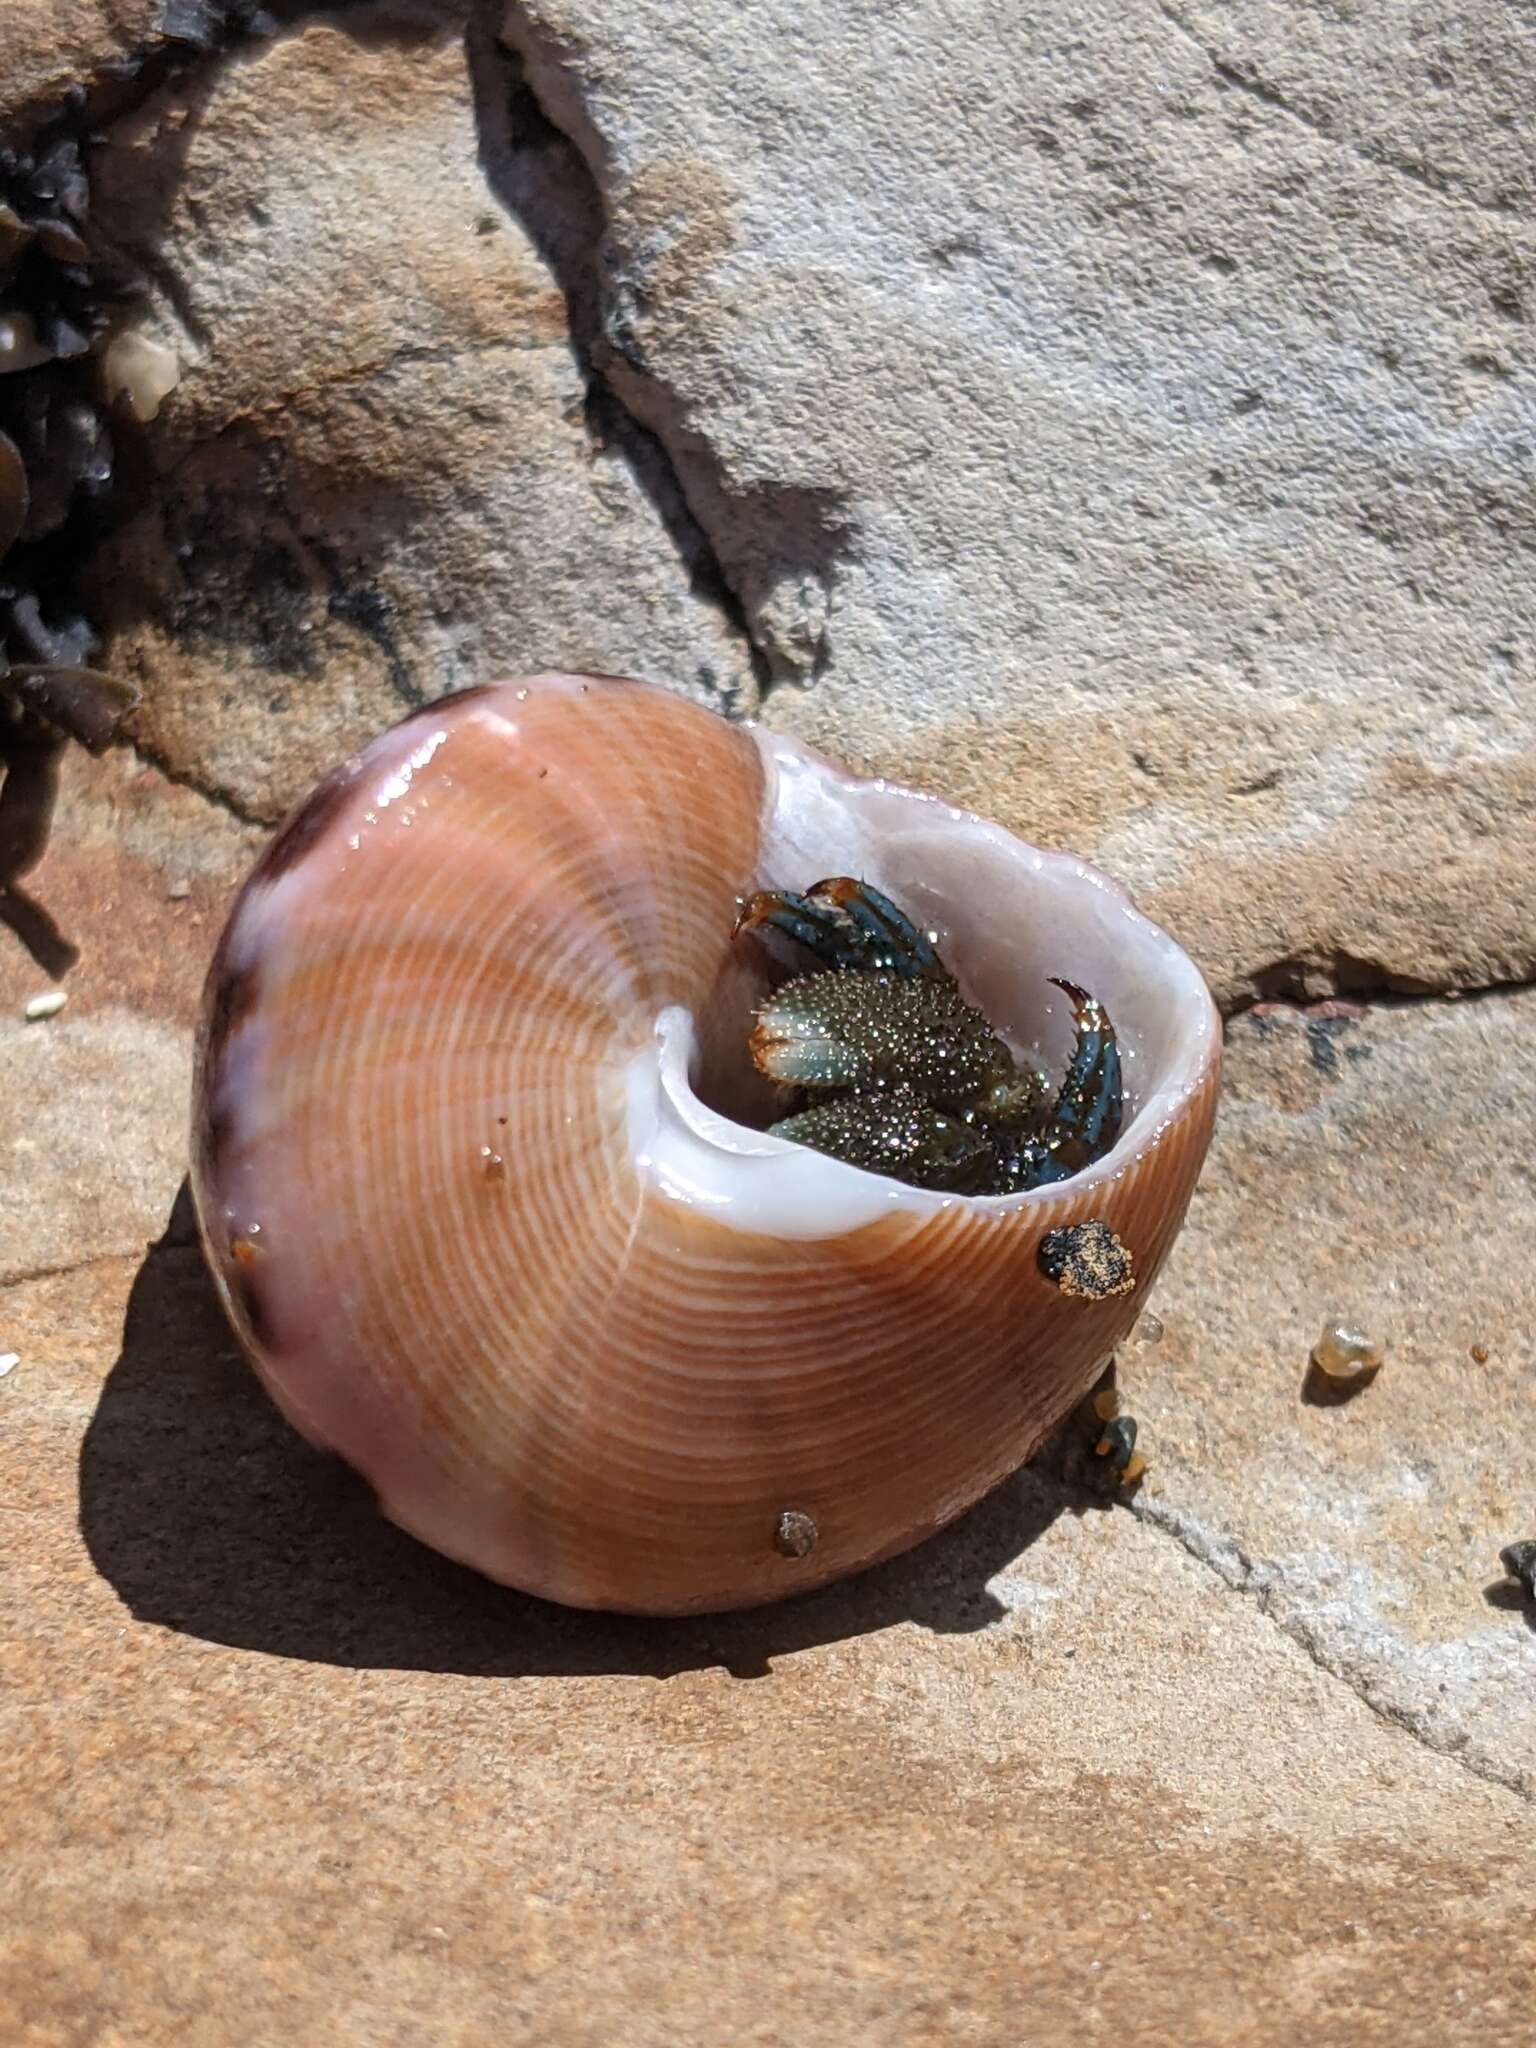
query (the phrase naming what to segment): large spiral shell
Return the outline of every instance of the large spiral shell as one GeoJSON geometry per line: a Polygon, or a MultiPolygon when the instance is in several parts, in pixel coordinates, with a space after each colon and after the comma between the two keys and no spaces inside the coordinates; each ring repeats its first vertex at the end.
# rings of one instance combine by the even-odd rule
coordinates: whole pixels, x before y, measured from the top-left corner
{"type": "Polygon", "coordinates": [[[1118,1234],[1144,1290],[1177,1231],[1210,1134],[1220,1034],[1204,984],[1186,957],[1103,876],[926,797],[847,777],[801,747],[724,721],[663,691],[613,679],[541,676],[440,701],[384,735],[324,782],[274,839],[236,902],[210,974],[195,1086],[194,1186],[206,1250],[232,1320],[273,1397],[298,1429],[362,1471],[391,1519],[493,1577],[574,1605],[661,1613],[754,1604],[820,1583],[919,1541],[1015,1468],[1086,1388],[1138,1309],[1137,1295],[1084,1301],[1054,1285],[1036,1255],[1045,1232],[1096,1219],[1118,1234]],[[1010,1198],[954,1197],[899,1186],[756,1129],[743,1049],[754,993],[752,948],[731,942],[738,898],[758,887],[801,888],[828,872],[863,875],[938,932],[945,959],[999,1030],[1059,1072],[1070,1042],[1069,1007],[1047,978],[1068,975],[1103,1000],[1119,1029],[1128,1084],[1124,1130],[1110,1155],[1071,1181],[1010,1198]]]}

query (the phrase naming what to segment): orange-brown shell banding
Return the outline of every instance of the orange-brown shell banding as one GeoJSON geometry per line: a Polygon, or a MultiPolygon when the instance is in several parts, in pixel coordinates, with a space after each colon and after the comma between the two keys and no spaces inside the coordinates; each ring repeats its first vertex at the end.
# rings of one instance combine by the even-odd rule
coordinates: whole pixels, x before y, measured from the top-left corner
{"type": "Polygon", "coordinates": [[[197,1062],[193,1181],[205,1246],[233,1321],[273,1397],[298,1428],[363,1471],[386,1513],[429,1543],[497,1578],[576,1605],[674,1613],[763,1602],[834,1578],[920,1541],[1014,1469],[1094,1382],[1176,1234],[1210,1134],[1220,1053],[1215,1013],[1192,963],[1101,874],[921,795],[848,777],[801,746],[726,722],[666,692],[611,679],[540,676],[426,706],[327,779],[267,849],[236,904],[211,970],[197,1062]],[[1126,1115],[1114,1148],[1074,1178],[1012,1197],[962,1197],[913,1189],[767,1133],[775,1104],[745,1052],[771,966],[755,939],[731,942],[739,898],[830,874],[865,877],[931,929],[962,987],[1023,1057],[1057,1070],[1072,1039],[1071,1005],[1049,977],[1089,987],[1113,1018],[1124,1055],[1126,1115]],[[1039,1266],[1043,1237],[1096,1221],[1133,1256],[1137,1293],[1066,1294],[1039,1266]]]}

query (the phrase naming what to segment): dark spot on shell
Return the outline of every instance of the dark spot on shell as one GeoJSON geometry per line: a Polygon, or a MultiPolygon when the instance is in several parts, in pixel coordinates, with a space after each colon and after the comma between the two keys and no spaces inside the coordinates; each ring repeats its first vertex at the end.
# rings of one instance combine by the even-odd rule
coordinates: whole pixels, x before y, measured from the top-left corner
{"type": "Polygon", "coordinates": [[[774,1534],[774,1549],[785,1558],[798,1559],[808,1556],[815,1548],[818,1538],[817,1524],[810,1515],[801,1510],[787,1509],[779,1515],[774,1534]]]}
{"type": "Polygon", "coordinates": [[[199,1111],[195,1119],[197,1128],[197,1164],[200,1177],[205,1185],[215,1186],[220,1183],[222,1166],[232,1135],[232,1118],[228,1110],[213,1107],[212,1068],[206,1070],[199,1084],[199,1111]]]}
{"type": "Polygon", "coordinates": [[[237,970],[225,965],[222,950],[215,968],[216,978],[208,1014],[204,1043],[204,1061],[211,1076],[221,1061],[229,1038],[249,1015],[256,1003],[256,975],[250,970],[237,970]]]}
{"type": "Polygon", "coordinates": [[[1135,1286],[1131,1255],[1110,1227],[1102,1221],[1090,1221],[1047,1232],[1041,1241],[1037,1256],[1040,1271],[1070,1298],[1096,1300],[1130,1292],[1135,1286]]]}
{"type": "Polygon", "coordinates": [[[346,801],[362,771],[361,757],[354,757],[330,773],[286,821],[265,848],[253,872],[252,880],[272,881],[296,868],[325,834],[346,801]]]}
{"type": "Polygon", "coordinates": [[[434,719],[448,707],[462,705],[476,698],[492,694],[493,686],[481,684],[468,686],[445,694],[409,712],[399,720],[393,730],[400,731],[422,722],[434,719]]]}
{"type": "Polygon", "coordinates": [[[263,1276],[260,1261],[237,1261],[232,1258],[227,1269],[228,1286],[235,1305],[254,1343],[264,1350],[271,1350],[273,1341],[273,1327],[263,1301],[263,1276]]]}

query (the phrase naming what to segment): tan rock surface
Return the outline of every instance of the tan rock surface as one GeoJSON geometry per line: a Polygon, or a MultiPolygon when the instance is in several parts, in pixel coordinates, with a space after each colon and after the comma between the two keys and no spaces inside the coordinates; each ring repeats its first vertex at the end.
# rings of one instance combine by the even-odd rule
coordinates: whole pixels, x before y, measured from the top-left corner
{"type": "Polygon", "coordinates": [[[154,45],[164,19],[162,0],[9,0],[0,16],[0,127],[8,127],[34,110],[54,111],[70,89],[115,65],[128,67],[136,54],[154,45]]]}
{"type": "Polygon", "coordinates": [[[629,401],[666,436],[776,674],[810,684],[773,697],[768,716],[867,769],[930,781],[1032,836],[1073,845],[1122,875],[1193,944],[1223,992],[1467,984],[1525,978],[1536,955],[1531,494],[1536,36],[1495,0],[1474,0],[1437,22],[1383,0],[1330,9],[1046,0],[1007,22],[983,4],[877,10],[754,0],[693,33],[649,0],[538,0],[509,7],[505,28],[555,119],[580,141],[609,211],[604,360],[629,401]]]}
{"type": "Polygon", "coordinates": [[[1536,1610],[1520,1611],[1497,1563],[1502,1546],[1536,1534],[1536,1356],[1529,1247],[1536,1235],[1536,1189],[1531,1170],[1536,993],[1364,1010],[1260,1011],[1233,1021],[1219,1133],[1186,1231],[1156,1291],[1165,1336],[1129,1350],[1120,1376],[1153,1463],[1137,1511],[1176,1535],[1386,1714],[1477,1768],[1536,1796],[1536,1610]],[[1326,1319],[1341,1315],[1383,1341],[1389,1354],[1376,1380],[1339,1405],[1317,1405],[1307,1359],[1326,1319]]]}
{"type": "MultiPolygon", "coordinates": [[[[682,1625],[629,1624],[542,1607],[437,1560],[379,1521],[361,1487],[293,1439],[236,1356],[178,1201],[186,1027],[228,875],[250,836],[201,800],[126,760],[75,767],[32,895],[82,950],[70,1008],[19,1043],[80,1026],[77,1090],[113,1112],[69,1121],[43,1062],[43,1127],[78,1148],[43,1232],[62,1269],[0,1287],[5,1478],[0,1484],[0,1878],[17,1906],[0,1953],[0,2038],[25,2044],[542,2043],[1092,2041],[1517,2045],[1529,2035],[1531,1831],[1526,1781],[1536,1636],[1520,1612],[1483,1605],[1491,1542],[1511,1532],[1529,1381],[1518,1306],[1532,1197],[1515,1159],[1520,1092],[1488,1055],[1529,1026],[1510,1001],[1410,1006],[1352,1023],[1283,1013],[1235,1027],[1229,1112],[1206,1188],[1158,1301],[1165,1336],[1128,1354],[1121,1376],[1154,1460],[1139,1519],[1030,1471],[935,1544],[854,1584],[778,1610],[682,1625]],[[1323,1301],[1342,1293],[1395,1347],[1379,1383],[1347,1409],[1298,1406],[1300,1356],[1323,1301]],[[1476,1236],[1417,1196],[1446,1181],[1467,1160],[1501,1234],[1476,1236]],[[1422,1694],[1455,1665],[1458,1682],[1427,1712],[1422,1694]],[[1463,1366],[1469,1341],[1490,1346],[1482,1377],[1463,1366]],[[1297,1236],[1306,1199],[1328,1228],[1297,1236]],[[142,1045],[170,1048],[146,1081],[142,1045]]],[[[7,933],[2,994],[8,1010],[38,979],[7,933]]]]}
{"type": "Polygon", "coordinates": [[[0,1229],[0,1281],[113,1254],[137,1253],[163,1223],[167,1196],[184,1172],[191,1030],[197,995],[231,884],[260,842],[258,836],[124,753],[97,761],[75,751],[64,756],[52,837],[42,861],[23,878],[21,910],[0,899],[0,1163],[7,1192],[0,1229]],[[73,956],[63,1011],[43,1021],[25,1022],[25,1005],[52,987],[51,977],[19,943],[17,932],[47,932],[60,970],[73,956]]]}
{"type": "Polygon", "coordinates": [[[150,749],[254,815],[273,818],[334,758],[406,703],[497,670],[558,665],[642,672],[742,710],[776,677],[770,716],[858,766],[929,784],[1121,873],[1203,959],[1221,996],[1517,982],[1536,961],[1536,619],[1525,574],[1536,251],[1528,203],[1536,43],[1494,0],[1417,28],[1384,0],[1334,15],[1169,4],[1133,21],[1117,6],[1053,0],[1006,38],[972,5],[881,15],[754,0],[704,29],[648,0],[548,0],[496,10],[408,0],[255,40],[198,63],[112,124],[92,160],[99,234],[152,279],[144,331],[181,361],[181,380],[140,440],[124,427],[133,517],[82,579],[114,664],[147,684],[150,749]]]}
{"type": "Polygon", "coordinates": [[[600,225],[580,212],[585,177],[574,151],[504,89],[480,100],[461,21],[370,35],[312,25],[167,89],[117,125],[91,162],[98,228],[112,252],[163,281],[142,322],[152,339],[179,352],[183,374],[144,439],[141,505],[87,577],[90,608],[108,631],[111,664],[146,690],[141,732],[151,750],[255,814],[275,819],[332,764],[410,704],[489,676],[548,666],[638,673],[747,709],[755,689],[746,639],[696,585],[702,548],[655,449],[622,421],[592,417],[561,287],[600,225]],[[549,190],[569,184],[569,204],[551,214],[549,190]]]}
{"type": "MultiPolygon", "coordinates": [[[[1499,1545],[1536,1532],[1530,1266],[1536,996],[1249,1014],[1231,1026],[1226,1109],[1204,1185],[1153,1306],[1167,1328],[1119,1365],[1151,1469],[1130,1513],[1072,1485],[1056,1451],[923,1552],[803,1604],[683,1626],[621,1623],[544,1608],[442,1563],[378,1521],[359,1486],[296,1443],[234,1354],[180,1202],[191,1022],[211,941],[264,820],[403,704],[496,669],[557,663],[645,673],[742,710],[771,671],[767,714],[858,764],[931,785],[1104,860],[1189,941],[1223,994],[1521,979],[1536,949],[1529,475],[1532,280],[1529,27],[1487,0],[1431,22],[1377,0],[1335,10],[1048,0],[999,34],[995,9],[537,0],[501,16],[422,1],[311,24],[135,94],[131,57],[93,166],[95,229],[152,279],[140,324],[181,370],[154,422],[117,428],[124,518],[81,577],[113,664],[145,686],[140,756],[67,761],[48,853],[0,906],[0,1355],[0,1835],[0,2044],[78,2048],[884,2042],[1522,2048],[1532,2029],[1536,1620],[1495,1581],[1499,1545]],[[1304,1401],[1306,1350],[1335,1309],[1382,1335],[1387,1367],[1348,1404],[1304,1401]],[[44,1023],[20,1015],[58,972],[70,1001],[44,1023]]],[[[0,124],[166,33],[176,8],[22,2],[0,19],[0,124]]]]}
{"type": "Polygon", "coordinates": [[[192,1249],[168,1245],[136,1274],[131,1260],[10,1292],[28,1350],[0,1391],[19,1456],[6,1486],[5,1868],[20,1914],[0,1961],[0,2010],[8,2039],[287,2042],[1037,2041],[1289,2042],[1320,2026],[1339,2042],[1520,2042],[1528,2025],[1529,1806],[1388,1726],[1166,1538],[1119,1513],[1078,1518],[1026,1478],[916,1559],[793,1609],[688,1628],[625,1625],[538,1608],[421,1554],[277,1424],[231,1353],[192,1249]]]}

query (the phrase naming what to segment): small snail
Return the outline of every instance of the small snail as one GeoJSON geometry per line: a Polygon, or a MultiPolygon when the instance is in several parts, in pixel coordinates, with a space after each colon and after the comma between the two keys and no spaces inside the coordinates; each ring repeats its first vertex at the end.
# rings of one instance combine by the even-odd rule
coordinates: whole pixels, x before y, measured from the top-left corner
{"type": "Polygon", "coordinates": [[[846,775],[795,742],[729,723],[665,691],[616,679],[544,675],[440,700],[385,734],[325,780],[268,846],[237,900],[209,974],[195,1080],[193,1185],[206,1252],[230,1317],[270,1393],[296,1427],[368,1478],[386,1514],[427,1543],[499,1580],[577,1606],[669,1614],[760,1603],[833,1579],[919,1542],[1016,1468],[1087,1389],[1129,1325],[1178,1228],[1210,1136],[1219,1064],[1219,1024],[1198,970],[1106,877],[933,799],[846,775]],[[767,891],[792,902],[819,877],[858,878],[914,922],[966,999],[1028,1067],[1083,1077],[1085,1030],[1114,1019],[1114,1114],[1093,1110],[1106,1151],[1068,1150],[1058,1177],[1003,1195],[910,1185],[772,1131],[783,1101],[746,1051],[787,970],[763,932],[734,929],[767,891]],[[1127,1261],[1112,1287],[1069,1289],[1040,1246],[1098,1224],[1127,1261]]]}

